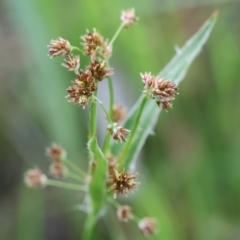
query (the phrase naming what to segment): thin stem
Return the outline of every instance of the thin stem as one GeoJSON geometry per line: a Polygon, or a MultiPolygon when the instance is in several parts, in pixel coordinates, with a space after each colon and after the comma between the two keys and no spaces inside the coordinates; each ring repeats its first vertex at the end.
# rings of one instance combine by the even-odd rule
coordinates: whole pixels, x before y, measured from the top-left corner
{"type": "Polygon", "coordinates": [[[103,153],[106,155],[108,152],[110,148],[111,132],[110,134],[109,130],[105,136],[104,142],[103,145],[103,153]]]}
{"type": "Polygon", "coordinates": [[[114,42],[121,31],[125,25],[126,24],[122,23],[117,30],[109,43],[110,46],[113,45],[114,42]]]}
{"type": "Polygon", "coordinates": [[[108,78],[108,82],[109,94],[109,114],[111,119],[113,119],[113,114],[114,100],[114,96],[113,85],[112,80],[109,76],[108,78]]]}
{"type": "Polygon", "coordinates": [[[100,100],[96,97],[93,98],[96,100],[97,100],[103,110],[106,115],[106,117],[107,117],[110,124],[112,123],[112,121],[110,115],[109,115],[107,110],[100,100]]]}
{"type": "Polygon", "coordinates": [[[67,173],[67,177],[68,177],[75,180],[82,182],[84,182],[84,179],[80,176],[77,174],[70,172],[67,173]]]}
{"type": "Polygon", "coordinates": [[[75,164],[69,160],[67,159],[63,159],[63,161],[66,165],[77,173],[81,175],[82,177],[86,177],[87,175],[84,171],[75,164]]]}
{"type": "Polygon", "coordinates": [[[86,190],[85,186],[81,186],[76,184],[61,182],[61,181],[52,180],[48,179],[46,183],[46,185],[51,186],[63,188],[71,190],[83,191],[87,191],[86,190]]]}
{"type": "Polygon", "coordinates": [[[72,45],[72,50],[76,50],[82,53],[83,55],[84,53],[84,51],[77,47],[73,46],[72,45]]]}
{"type": "Polygon", "coordinates": [[[107,201],[110,203],[117,209],[121,207],[121,204],[120,204],[115,200],[111,197],[112,198],[108,198],[107,201]]]}
{"type": "MultiPolygon", "coordinates": [[[[97,116],[97,106],[95,101],[94,101],[91,103],[89,115],[90,121],[90,131],[89,129],[90,134],[90,138],[92,138],[96,132],[97,116]]],[[[97,96],[97,90],[94,95],[95,99],[97,96]]]]}
{"type": "Polygon", "coordinates": [[[147,100],[147,98],[145,95],[143,98],[136,117],[135,123],[132,130],[131,131],[129,138],[126,143],[119,158],[119,163],[120,167],[123,167],[124,163],[125,160],[131,146],[133,140],[137,131],[137,129],[139,125],[140,119],[143,112],[144,107],[147,100]]]}

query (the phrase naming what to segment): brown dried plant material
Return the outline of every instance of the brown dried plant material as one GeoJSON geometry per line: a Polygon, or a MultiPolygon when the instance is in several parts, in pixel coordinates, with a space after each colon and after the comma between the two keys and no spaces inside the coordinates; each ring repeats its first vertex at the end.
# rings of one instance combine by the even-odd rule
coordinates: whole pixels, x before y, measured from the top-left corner
{"type": "Polygon", "coordinates": [[[127,222],[133,218],[132,212],[131,209],[133,209],[129,206],[127,205],[123,205],[125,206],[120,206],[122,207],[118,208],[117,212],[117,216],[120,221],[122,221],[127,222]]]}
{"type": "Polygon", "coordinates": [[[140,74],[141,77],[144,84],[144,91],[143,91],[149,98],[153,98],[156,102],[158,106],[165,110],[166,110],[170,107],[172,107],[172,102],[175,98],[175,95],[178,94],[178,89],[176,85],[177,84],[175,84],[169,80],[165,80],[162,78],[156,77],[151,74],[146,72],[147,73],[140,74]]]}
{"type": "Polygon", "coordinates": [[[117,126],[119,125],[116,123],[112,124],[109,124],[107,128],[107,129],[111,134],[113,138],[116,142],[123,142],[127,141],[127,137],[130,133],[130,130],[127,129],[121,126],[117,126]]]}
{"type": "Polygon", "coordinates": [[[114,105],[113,112],[113,122],[117,122],[116,123],[120,122],[125,119],[126,115],[126,110],[123,106],[119,104],[120,105],[114,105]]]}
{"type": "Polygon", "coordinates": [[[118,194],[123,194],[127,195],[129,191],[131,191],[135,189],[137,189],[139,182],[136,181],[136,174],[128,173],[127,173],[124,171],[118,172],[116,169],[114,172],[110,177],[109,181],[111,185],[110,190],[114,190],[114,198],[116,198],[118,194]]]}
{"type": "Polygon", "coordinates": [[[88,67],[88,69],[91,73],[93,77],[99,81],[101,81],[106,78],[112,75],[113,75],[113,69],[108,67],[106,62],[104,61],[100,61],[94,60],[88,67]]]}
{"type": "Polygon", "coordinates": [[[138,226],[140,230],[144,236],[150,236],[155,234],[157,229],[156,228],[156,220],[153,218],[146,217],[148,218],[144,218],[139,222],[138,226]]]}
{"type": "Polygon", "coordinates": [[[62,161],[62,160],[66,158],[67,154],[65,150],[59,145],[55,143],[52,143],[51,147],[46,148],[46,154],[53,162],[57,162],[58,163],[62,161]]]}
{"type": "Polygon", "coordinates": [[[70,71],[75,71],[73,72],[78,73],[78,70],[80,66],[80,58],[79,56],[70,55],[66,56],[66,57],[64,61],[64,63],[62,63],[62,66],[66,68],[66,69],[70,71]]]}
{"type": "Polygon", "coordinates": [[[24,181],[28,187],[32,188],[36,188],[43,187],[46,185],[47,181],[47,176],[42,173],[40,169],[36,168],[35,168],[27,171],[24,176],[24,181]]]}
{"type": "Polygon", "coordinates": [[[72,49],[72,48],[68,40],[63,39],[63,38],[60,37],[56,40],[51,40],[49,45],[47,46],[49,49],[49,54],[48,54],[50,58],[56,57],[62,55],[67,55],[71,53],[72,49]]]}
{"type": "Polygon", "coordinates": [[[83,107],[83,109],[89,104],[91,97],[93,94],[93,92],[97,90],[97,84],[96,84],[92,75],[90,71],[86,70],[87,71],[81,71],[80,74],[77,74],[77,78],[72,82],[72,86],[71,86],[67,89],[68,95],[65,97],[69,99],[69,102],[71,102],[75,104],[77,104],[83,107]]]}
{"type": "Polygon", "coordinates": [[[64,164],[60,163],[52,163],[49,168],[49,171],[50,175],[56,178],[63,178],[67,175],[68,171],[68,169],[64,164]]]}

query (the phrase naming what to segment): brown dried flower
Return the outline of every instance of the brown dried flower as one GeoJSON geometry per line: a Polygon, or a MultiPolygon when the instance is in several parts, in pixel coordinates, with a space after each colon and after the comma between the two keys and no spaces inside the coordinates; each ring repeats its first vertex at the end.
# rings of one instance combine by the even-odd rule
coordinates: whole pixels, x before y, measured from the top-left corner
{"type": "Polygon", "coordinates": [[[111,133],[114,140],[118,142],[122,142],[127,140],[127,136],[129,135],[130,131],[131,130],[126,129],[121,126],[117,126],[119,125],[116,123],[112,124],[114,125],[110,124],[108,125],[107,130],[111,133]]]}
{"type": "Polygon", "coordinates": [[[165,110],[169,107],[172,107],[172,102],[175,98],[175,96],[177,93],[178,88],[176,86],[176,84],[175,84],[169,80],[164,80],[160,78],[156,80],[156,86],[153,90],[153,94],[155,95],[156,101],[159,106],[165,110]]]}
{"type": "Polygon", "coordinates": [[[121,16],[121,18],[120,16],[122,22],[124,23],[124,27],[127,28],[128,28],[135,24],[135,23],[138,19],[135,12],[135,8],[134,10],[133,8],[128,10],[122,11],[121,16]]]}
{"type": "Polygon", "coordinates": [[[97,55],[103,58],[108,58],[111,56],[112,52],[112,47],[109,45],[107,40],[104,40],[103,36],[98,32],[97,33],[96,29],[93,29],[93,32],[89,32],[89,30],[87,30],[87,33],[83,36],[81,38],[83,47],[84,47],[85,54],[92,57],[92,58],[96,58],[97,55]]]}
{"type": "Polygon", "coordinates": [[[66,176],[68,172],[68,169],[64,164],[60,163],[52,163],[49,168],[49,172],[53,177],[58,178],[62,178],[66,176]]]}
{"type": "Polygon", "coordinates": [[[46,155],[51,158],[52,161],[55,162],[59,163],[60,162],[65,158],[66,158],[66,152],[61,146],[56,144],[57,143],[52,143],[51,147],[47,147],[46,150],[46,155]]]}
{"type": "Polygon", "coordinates": [[[110,190],[114,190],[114,198],[116,198],[116,196],[120,194],[125,194],[126,196],[129,191],[137,188],[138,182],[136,182],[136,174],[134,174],[126,173],[125,171],[119,172],[116,169],[112,175],[110,175],[110,183],[111,185],[110,190]]]}
{"type": "Polygon", "coordinates": [[[63,39],[63,38],[60,37],[56,40],[51,40],[49,45],[47,46],[49,49],[49,54],[50,58],[56,57],[62,55],[67,55],[71,53],[72,48],[68,40],[63,39]]]}
{"type": "Polygon", "coordinates": [[[104,61],[98,61],[96,60],[92,62],[91,63],[88,67],[88,69],[91,73],[94,78],[100,81],[112,75],[113,74],[113,70],[112,68],[108,68],[106,62],[104,61]]]}
{"type": "Polygon", "coordinates": [[[67,56],[66,57],[64,61],[64,63],[62,63],[62,66],[66,68],[66,69],[70,71],[75,71],[73,72],[78,73],[78,70],[80,66],[80,57],[78,56],[69,55],[67,56]]]}
{"type": "Polygon", "coordinates": [[[133,217],[131,210],[131,207],[126,205],[122,206],[117,210],[117,216],[120,221],[122,221],[126,222],[132,219],[133,217]]]}
{"type": "Polygon", "coordinates": [[[40,169],[36,168],[35,168],[27,171],[24,176],[24,181],[28,187],[33,188],[44,187],[46,185],[47,181],[47,176],[42,173],[40,169]]]}
{"type": "Polygon", "coordinates": [[[143,82],[144,84],[144,90],[143,92],[149,97],[155,99],[158,106],[164,109],[166,111],[168,107],[172,107],[172,101],[174,100],[178,90],[177,85],[172,82],[169,80],[165,80],[161,78],[157,77],[155,77],[150,73],[145,72],[147,73],[141,74],[140,73],[143,82]]]}
{"type": "Polygon", "coordinates": [[[123,120],[126,116],[126,110],[123,106],[119,104],[120,105],[114,105],[113,112],[113,121],[118,123],[119,122],[123,120]]]}
{"type": "Polygon", "coordinates": [[[138,226],[140,230],[144,236],[150,236],[156,233],[156,220],[154,218],[150,218],[146,217],[148,218],[144,218],[139,222],[138,226]]]}
{"type": "Polygon", "coordinates": [[[87,106],[93,93],[93,92],[97,90],[97,85],[94,80],[90,71],[86,70],[87,71],[81,71],[80,74],[77,74],[77,79],[75,79],[72,83],[74,84],[67,89],[68,95],[66,96],[69,100],[69,102],[73,102],[72,103],[81,105],[84,109],[87,106]]]}

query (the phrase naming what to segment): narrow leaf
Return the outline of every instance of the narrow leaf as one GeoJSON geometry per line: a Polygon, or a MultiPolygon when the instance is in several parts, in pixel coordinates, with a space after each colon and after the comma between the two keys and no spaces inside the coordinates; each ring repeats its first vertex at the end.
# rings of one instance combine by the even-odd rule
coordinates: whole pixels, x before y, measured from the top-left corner
{"type": "MultiPolygon", "coordinates": [[[[189,67],[201,50],[203,45],[204,45],[213,29],[215,22],[216,22],[218,13],[216,11],[205,23],[195,35],[187,41],[183,47],[179,49],[177,53],[173,58],[167,65],[158,75],[166,79],[171,79],[174,83],[179,84],[186,74],[189,67]]],[[[132,144],[128,154],[125,160],[123,168],[128,169],[131,163],[135,162],[145,142],[147,137],[153,132],[153,129],[157,123],[158,117],[161,111],[153,100],[149,99],[145,106],[141,119],[138,130],[132,144]]],[[[128,129],[132,129],[134,124],[137,112],[138,109],[142,100],[142,95],[140,97],[130,112],[125,122],[124,127],[128,129]]],[[[114,155],[119,155],[123,147],[122,143],[121,145],[112,145],[112,151],[114,155]]]]}

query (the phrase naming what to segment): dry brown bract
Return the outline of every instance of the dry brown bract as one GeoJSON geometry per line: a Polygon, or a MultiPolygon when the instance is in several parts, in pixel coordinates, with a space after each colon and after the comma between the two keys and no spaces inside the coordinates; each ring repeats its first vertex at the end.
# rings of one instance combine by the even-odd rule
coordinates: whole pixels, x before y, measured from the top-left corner
{"type": "Polygon", "coordinates": [[[120,221],[122,221],[126,222],[133,218],[132,211],[131,212],[131,207],[127,205],[123,205],[125,206],[120,206],[122,207],[118,208],[117,212],[117,216],[120,221]]]}
{"type": "Polygon", "coordinates": [[[128,10],[122,11],[121,16],[121,18],[120,16],[122,22],[124,23],[124,27],[127,28],[128,28],[135,24],[138,19],[135,12],[135,8],[134,10],[133,8],[128,10]]]}
{"type": "Polygon", "coordinates": [[[112,75],[113,74],[113,70],[112,68],[108,68],[106,62],[104,61],[98,61],[96,60],[92,62],[91,63],[88,67],[88,69],[91,73],[94,78],[100,81],[112,75]]]}
{"type": "Polygon", "coordinates": [[[49,172],[53,177],[58,178],[62,178],[66,176],[68,172],[68,169],[64,164],[60,163],[52,163],[49,168],[49,172]]]}
{"type": "Polygon", "coordinates": [[[68,57],[67,55],[65,59],[63,64],[62,62],[62,66],[66,68],[66,69],[70,71],[75,71],[73,72],[77,73],[80,66],[80,57],[78,56],[68,55],[68,57]]]}
{"type": "Polygon", "coordinates": [[[144,236],[150,236],[156,233],[156,220],[153,218],[144,218],[139,222],[138,226],[140,230],[144,236]]]}
{"type": "Polygon", "coordinates": [[[113,138],[116,142],[123,142],[127,141],[127,136],[128,136],[130,132],[131,131],[121,126],[117,126],[119,125],[116,123],[112,124],[114,125],[110,124],[108,125],[107,129],[111,134],[113,138]]]}

